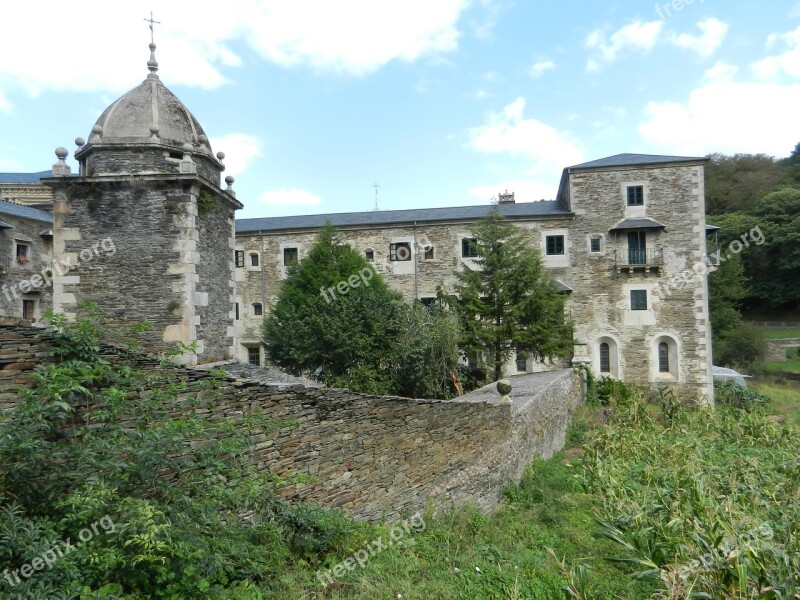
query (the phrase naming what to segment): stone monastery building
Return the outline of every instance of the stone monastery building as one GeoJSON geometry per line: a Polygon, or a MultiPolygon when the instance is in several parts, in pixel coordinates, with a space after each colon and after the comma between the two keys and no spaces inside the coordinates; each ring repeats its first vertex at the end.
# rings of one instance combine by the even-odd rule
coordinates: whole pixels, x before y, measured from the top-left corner
{"type": "MultiPolygon", "coordinates": [[[[261,324],[290,266],[305,257],[320,227],[329,220],[406,299],[432,303],[437,285],[452,286],[456,270],[476,267],[471,231],[474,223],[495,207],[488,205],[235,220],[235,211],[243,206],[232,189],[233,177],[222,180],[224,153],[213,154],[203,127],[158,77],[152,43],[147,79],[109,106],[92,127],[87,140],[76,138],[79,173],[71,173],[65,148],[56,149],[58,161],[48,173],[0,173],[0,315],[36,320],[48,308],[74,315],[77,306],[89,300],[99,303],[117,325],[149,320],[153,325],[146,343],[156,352],[179,342],[197,345],[187,362],[205,363],[232,358],[259,364],[265,359],[259,343],[261,324]]],[[[704,189],[705,158],[622,154],[565,168],[554,201],[516,202],[513,193],[501,194],[497,208],[507,219],[528,231],[567,298],[568,314],[575,327],[573,363],[589,364],[594,372],[630,381],[672,385],[686,394],[712,396],[711,345],[706,277],[694,273],[707,258],[704,189]]],[[[538,366],[511,360],[510,369],[531,370],[538,366]]]]}

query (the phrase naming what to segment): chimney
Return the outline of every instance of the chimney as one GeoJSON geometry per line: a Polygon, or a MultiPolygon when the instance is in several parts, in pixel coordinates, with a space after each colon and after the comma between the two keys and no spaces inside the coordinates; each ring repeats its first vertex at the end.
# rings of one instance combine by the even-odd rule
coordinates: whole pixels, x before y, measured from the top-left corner
{"type": "Polygon", "coordinates": [[[498,193],[498,204],[514,204],[515,202],[514,196],[514,192],[509,193],[506,189],[505,193],[498,193]]]}

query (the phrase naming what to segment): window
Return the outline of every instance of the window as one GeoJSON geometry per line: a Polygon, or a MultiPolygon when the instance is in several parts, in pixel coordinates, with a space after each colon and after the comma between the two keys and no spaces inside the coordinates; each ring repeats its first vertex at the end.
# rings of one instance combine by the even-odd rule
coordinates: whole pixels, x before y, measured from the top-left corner
{"type": "Polygon", "coordinates": [[[611,373],[610,362],[610,352],[609,343],[604,342],[599,345],[600,369],[600,373],[611,373]]]}
{"type": "Polygon", "coordinates": [[[646,235],[647,234],[643,231],[628,232],[628,264],[634,265],[637,264],[646,264],[647,260],[646,235]]]}
{"type": "Polygon", "coordinates": [[[19,264],[27,264],[29,261],[29,248],[28,244],[17,242],[16,245],[16,259],[19,264]]]}
{"type": "Polygon", "coordinates": [[[368,262],[374,262],[374,251],[370,249],[369,249],[365,251],[365,257],[368,262]]]}
{"type": "Polygon", "coordinates": [[[660,342],[658,345],[658,357],[659,373],[670,373],[669,356],[669,345],[665,342],[660,342]]]}
{"type": "Polygon", "coordinates": [[[248,347],[248,361],[250,365],[260,366],[260,347],[248,347]]]}
{"type": "Polygon", "coordinates": [[[551,236],[546,236],[546,255],[564,255],[564,235],[553,235],[551,236]]]}
{"type": "Polygon", "coordinates": [[[235,265],[237,268],[240,267],[244,267],[245,260],[244,255],[244,251],[242,250],[235,250],[235,265]]]}
{"type": "Polygon", "coordinates": [[[396,243],[390,244],[390,261],[411,261],[411,254],[410,243],[406,242],[402,242],[400,243],[396,243]]]}
{"type": "Polygon", "coordinates": [[[647,290],[630,290],[631,310],[647,310],[647,290]]]}
{"type": "Polygon", "coordinates": [[[253,267],[258,267],[259,265],[259,255],[256,253],[251,253],[250,256],[250,265],[253,267]]]}
{"type": "Polygon", "coordinates": [[[643,186],[639,185],[640,186],[627,186],[627,206],[643,206],[643,186]]]}
{"type": "Polygon", "coordinates": [[[432,246],[426,246],[424,249],[424,260],[433,260],[434,258],[434,247],[432,246]]]}
{"type": "Polygon", "coordinates": [[[298,248],[294,247],[286,247],[283,251],[283,261],[285,266],[295,265],[298,264],[298,248]]]}
{"type": "Polygon", "coordinates": [[[23,309],[22,318],[29,321],[34,321],[35,307],[35,300],[27,300],[23,299],[23,309]]]}
{"type": "Polygon", "coordinates": [[[237,301],[235,304],[235,320],[239,320],[240,319],[239,308],[239,304],[237,301]]]}
{"type": "Polygon", "coordinates": [[[598,237],[591,237],[590,240],[590,252],[597,253],[601,252],[601,239],[598,237]]]}
{"type": "Polygon", "coordinates": [[[263,307],[261,303],[253,303],[252,306],[253,312],[253,316],[262,316],[263,314],[263,307]]]}
{"type": "Polygon", "coordinates": [[[474,258],[479,256],[478,246],[476,238],[462,238],[462,247],[461,254],[463,258],[474,258]]]}

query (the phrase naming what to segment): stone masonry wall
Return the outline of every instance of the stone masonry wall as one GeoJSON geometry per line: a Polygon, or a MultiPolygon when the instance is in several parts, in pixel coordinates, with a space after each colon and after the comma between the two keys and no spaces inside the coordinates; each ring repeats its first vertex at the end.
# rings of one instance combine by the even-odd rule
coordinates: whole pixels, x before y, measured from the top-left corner
{"type": "MultiPolygon", "coordinates": [[[[363,255],[368,249],[374,253],[374,269],[383,276],[390,287],[401,293],[408,302],[418,298],[435,298],[438,285],[451,289],[456,281],[456,272],[475,263],[470,259],[461,258],[461,239],[470,236],[474,223],[466,221],[459,223],[435,224],[420,224],[416,229],[417,252],[414,245],[415,231],[413,225],[376,228],[343,228],[339,230],[343,239],[363,255]],[[390,243],[409,242],[411,249],[411,261],[389,261],[390,243]],[[433,259],[425,259],[422,248],[426,245],[433,246],[433,259]]],[[[245,251],[245,266],[236,269],[237,296],[240,307],[240,318],[236,325],[238,343],[254,345],[260,340],[263,317],[254,316],[253,302],[261,303],[266,316],[271,303],[275,301],[281,283],[286,276],[286,269],[283,263],[283,248],[298,247],[300,260],[305,256],[315,241],[317,231],[296,231],[237,235],[236,248],[245,251]],[[259,255],[259,267],[252,267],[250,257],[253,253],[259,255]]],[[[547,231],[568,227],[569,218],[545,218],[537,220],[514,219],[515,224],[531,232],[532,242],[540,248],[547,231]]],[[[247,361],[247,354],[240,349],[238,359],[247,361]]]]}
{"type": "Polygon", "coordinates": [[[52,224],[4,215],[1,219],[14,227],[0,230],[0,316],[21,317],[23,313],[23,300],[32,300],[35,304],[34,318],[38,321],[44,311],[51,308],[52,296],[52,287],[49,283],[52,279],[49,272],[52,256],[51,238],[45,238],[41,236],[42,231],[51,229],[52,224]],[[15,241],[29,245],[29,260],[25,265],[18,262],[15,255],[15,241]]]}
{"type": "Polygon", "coordinates": [[[706,260],[703,178],[703,164],[673,165],[578,172],[570,175],[571,207],[575,214],[569,233],[572,245],[569,267],[554,270],[557,277],[572,286],[571,309],[576,328],[576,340],[584,344],[583,348],[576,347],[576,358],[585,352],[595,372],[599,372],[599,344],[607,342],[618,360],[616,372],[612,365],[612,375],[628,381],[672,386],[687,397],[712,396],[710,328],[708,317],[707,279],[694,274],[692,266],[706,260]],[[663,250],[663,263],[659,268],[615,270],[615,252],[620,258],[628,246],[626,232],[608,232],[622,218],[649,217],[667,226],[664,230],[646,230],[647,250],[663,250]],[[676,342],[676,355],[670,358],[677,373],[659,373],[657,347],[659,339],[670,339],[676,342]],[[644,207],[626,207],[625,189],[627,185],[644,185],[644,207]],[[632,311],[630,304],[631,289],[647,290],[647,311],[632,311]],[[589,240],[593,236],[601,236],[601,253],[590,253],[589,240]]]}
{"type": "MultiPolygon", "coordinates": [[[[317,502],[324,506],[345,508],[363,520],[394,518],[425,507],[430,502],[442,506],[468,502],[488,511],[497,505],[507,482],[518,479],[534,456],[548,456],[561,447],[578,392],[575,374],[568,370],[513,378],[512,404],[498,404],[498,394],[487,388],[457,401],[443,401],[371,396],[351,392],[295,385],[266,385],[256,381],[230,378],[219,387],[214,407],[197,409],[169,406],[168,411],[177,416],[190,409],[208,419],[239,419],[245,413],[261,413],[280,423],[294,422],[275,431],[251,431],[253,463],[279,475],[308,474],[313,481],[288,487],[282,492],[287,498],[317,502]]],[[[23,327],[0,327],[0,411],[12,408],[18,399],[17,392],[30,384],[30,372],[36,364],[53,361],[46,339],[36,337],[42,331],[23,327]]],[[[201,382],[210,376],[206,371],[176,369],[176,374],[189,385],[180,400],[187,400],[201,393],[201,382]]],[[[140,369],[159,370],[158,361],[140,359],[136,363],[140,369]]],[[[109,353],[107,360],[119,360],[109,353]]]]}

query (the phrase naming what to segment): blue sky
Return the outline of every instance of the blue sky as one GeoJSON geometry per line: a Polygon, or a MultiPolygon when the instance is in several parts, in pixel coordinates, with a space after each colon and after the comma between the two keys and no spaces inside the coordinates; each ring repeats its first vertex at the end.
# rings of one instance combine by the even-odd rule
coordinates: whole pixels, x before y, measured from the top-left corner
{"type": "Polygon", "coordinates": [[[200,120],[216,152],[222,150],[244,208],[239,218],[371,210],[376,199],[372,184],[377,182],[381,210],[488,203],[506,188],[520,201],[554,198],[562,167],[622,152],[693,155],[745,152],[787,156],[800,138],[800,1],[704,0],[645,1],[375,0],[194,1],[56,2],[49,0],[4,7],[4,47],[0,55],[0,171],[41,171],[51,167],[57,145],[73,150],[75,137],[86,137],[103,108],[147,76],[149,29],[143,19],[154,10],[159,77],[200,120]]]}

